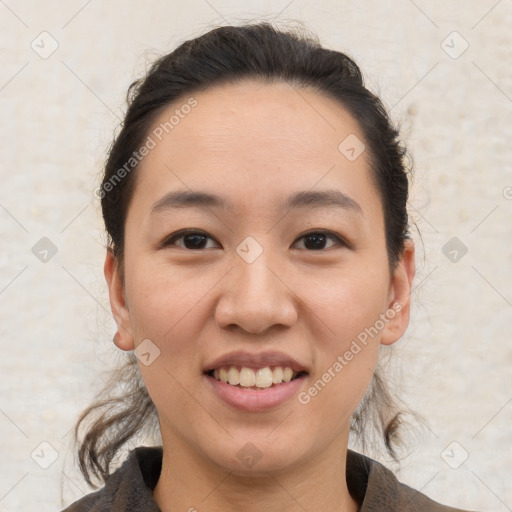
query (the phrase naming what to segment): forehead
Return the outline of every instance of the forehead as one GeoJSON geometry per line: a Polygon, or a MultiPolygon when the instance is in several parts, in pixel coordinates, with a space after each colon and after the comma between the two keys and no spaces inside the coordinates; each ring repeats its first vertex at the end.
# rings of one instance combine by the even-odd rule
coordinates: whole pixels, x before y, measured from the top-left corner
{"type": "Polygon", "coordinates": [[[252,80],[245,80],[239,83],[220,84],[176,100],[159,114],[153,124],[152,131],[160,130],[160,138],[165,138],[169,144],[179,144],[189,149],[191,144],[198,142],[203,146],[209,145],[212,150],[232,150],[235,136],[240,149],[244,143],[248,146],[251,141],[271,140],[282,144],[282,151],[294,150],[299,154],[307,154],[311,156],[319,151],[325,151],[329,154],[337,156],[339,143],[349,135],[356,135],[360,139],[364,138],[359,125],[340,102],[310,88],[300,88],[285,82],[264,83],[252,80]],[[187,107],[193,97],[196,104],[193,108],[187,107]],[[172,116],[172,126],[168,125],[172,116]]]}
{"type": "Polygon", "coordinates": [[[207,184],[213,193],[225,192],[248,203],[263,204],[265,198],[282,198],[294,190],[309,190],[315,188],[341,188],[343,192],[355,198],[358,203],[376,200],[376,194],[370,174],[369,157],[366,150],[356,159],[347,158],[342,141],[356,141],[358,152],[363,146],[364,136],[358,123],[339,102],[309,88],[299,88],[283,82],[267,83],[248,80],[237,84],[222,84],[180,98],[161,111],[147,134],[155,141],[154,147],[141,162],[137,174],[137,188],[145,198],[157,199],[173,189],[204,189],[207,184]]]}

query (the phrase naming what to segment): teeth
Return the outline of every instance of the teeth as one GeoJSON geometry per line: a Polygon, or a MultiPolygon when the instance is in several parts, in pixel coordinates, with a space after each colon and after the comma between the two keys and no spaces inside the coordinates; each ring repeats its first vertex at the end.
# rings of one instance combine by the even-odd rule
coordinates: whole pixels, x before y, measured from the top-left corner
{"type": "Polygon", "coordinates": [[[256,373],[255,379],[255,383],[256,387],[262,388],[266,388],[272,386],[273,382],[273,371],[268,367],[264,367],[266,368],[259,369],[256,373]]]}
{"type": "Polygon", "coordinates": [[[255,370],[247,367],[243,367],[239,370],[236,366],[218,368],[214,370],[213,375],[215,379],[234,386],[249,387],[266,388],[283,383],[289,382],[298,374],[290,368],[277,366],[273,369],[266,367],[255,370]]]}
{"type": "Polygon", "coordinates": [[[284,369],[283,376],[283,381],[286,382],[290,382],[293,376],[293,372],[291,368],[287,367],[284,369]]]}
{"type": "Polygon", "coordinates": [[[255,385],[255,373],[252,369],[244,367],[243,367],[240,372],[240,385],[243,387],[251,387],[255,385]]]}
{"type": "Polygon", "coordinates": [[[229,384],[234,385],[238,385],[240,382],[240,372],[235,367],[231,367],[228,372],[228,380],[229,384]]]}
{"type": "Polygon", "coordinates": [[[276,367],[273,372],[273,376],[272,381],[274,384],[278,384],[282,382],[283,380],[283,371],[282,367],[276,367]]]}

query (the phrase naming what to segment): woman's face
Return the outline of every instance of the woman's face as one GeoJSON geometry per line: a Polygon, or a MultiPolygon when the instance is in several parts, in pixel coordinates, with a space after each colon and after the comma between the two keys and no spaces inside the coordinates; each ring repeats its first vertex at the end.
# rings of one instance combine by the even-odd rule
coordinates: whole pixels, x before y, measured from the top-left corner
{"type": "Polygon", "coordinates": [[[209,464],[237,473],[278,471],[338,454],[347,444],[350,417],[369,385],[377,360],[379,345],[397,341],[408,324],[410,286],[414,270],[412,245],[408,246],[394,275],[389,274],[382,205],[370,172],[369,157],[359,125],[339,103],[309,89],[296,89],[285,83],[264,84],[248,81],[235,85],[221,85],[193,95],[197,104],[192,108],[183,108],[189,97],[168,107],[156,120],[149,134],[155,143],[138,167],[136,184],[125,224],[124,284],[109,253],[104,268],[110,287],[111,303],[119,329],[116,345],[125,350],[137,349],[142,377],[159,414],[163,441],[209,464]],[[217,199],[194,201],[195,194],[207,194],[217,199]]]}

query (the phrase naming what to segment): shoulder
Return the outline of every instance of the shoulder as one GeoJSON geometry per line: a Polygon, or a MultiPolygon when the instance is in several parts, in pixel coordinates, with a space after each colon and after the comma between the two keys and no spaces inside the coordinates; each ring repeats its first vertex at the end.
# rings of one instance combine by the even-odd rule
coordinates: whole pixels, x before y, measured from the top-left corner
{"type": "Polygon", "coordinates": [[[108,512],[112,511],[127,512],[135,511],[156,512],[160,511],[153,497],[152,492],[158,480],[161,471],[162,447],[138,447],[131,451],[127,459],[107,480],[104,487],[97,491],[89,494],[76,501],[61,512],[108,512]]]}
{"type": "Polygon", "coordinates": [[[398,481],[395,475],[388,469],[377,461],[358,453],[349,450],[347,456],[347,483],[350,490],[362,503],[360,512],[392,511],[397,512],[470,512],[460,509],[449,507],[434,501],[424,494],[398,481]]]}

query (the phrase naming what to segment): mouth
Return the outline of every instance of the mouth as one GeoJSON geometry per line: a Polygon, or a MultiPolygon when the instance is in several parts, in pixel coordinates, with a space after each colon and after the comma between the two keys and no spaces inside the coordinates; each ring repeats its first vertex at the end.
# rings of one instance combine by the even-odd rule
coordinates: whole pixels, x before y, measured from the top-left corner
{"type": "Polygon", "coordinates": [[[203,374],[207,387],[212,393],[212,400],[219,399],[228,406],[246,412],[262,412],[274,410],[291,401],[305,385],[305,381],[309,374],[307,366],[284,352],[272,351],[253,353],[242,351],[235,351],[217,358],[209,363],[204,367],[203,374]]]}
{"type": "Polygon", "coordinates": [[[280,386],[285,383],[288,383],[307,375],[307,371],[297,371],[288,366],[266,366],[258,368],[244,366],[226,365],[203,372],[208,376],[216,380],[237,388],[256,390],[260,390],[280,386]]]}

